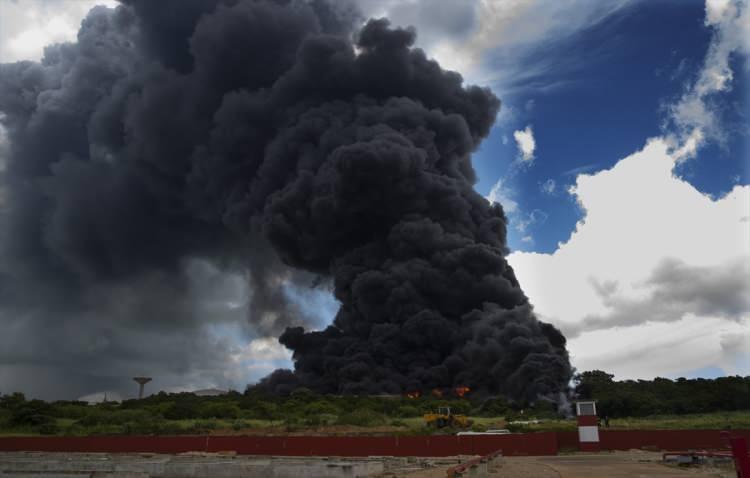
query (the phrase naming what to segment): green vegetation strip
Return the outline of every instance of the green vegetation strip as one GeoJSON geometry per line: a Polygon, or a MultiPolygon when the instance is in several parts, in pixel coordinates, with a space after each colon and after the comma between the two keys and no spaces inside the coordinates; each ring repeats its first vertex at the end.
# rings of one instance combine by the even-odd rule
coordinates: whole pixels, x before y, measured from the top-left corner
{"type": "MultiPolygon", "coordinates": [[[[452,413],[468,415],[472,421],[471,430],[482,431],[492,428],[507,428],[514,432],[535,431],[576,431],[576,420],[560,418],[554,404],[543,400],[532,403],[510,403],[502,398],[465,398],[443,399],[430,396],[413,399],[398,396],[380,397],[318,395],[302,388],[285,397],[271,397],[250,389],[244,393],[233,392],[217,397],[200,397],[190,393],[171,394],[161,393],[139,400],[89,405],[83,402],[28,400],[20,393],[0,396],[0,436],[42,435],[86,436],[90,435],[267,434],[412,434],[453,433],[457,430],[427,428],[422,415],[441,407],[451,407],[452,413]]],[[[596,399],[600,416],[608,416],[611,430],[750,428],[750,377],[723,377],[715,380],[657,379],[650,381],[614,381],[611,375],[598,371],[581,373],[577,378],[576,391],[579,397],[596,399]]]]}

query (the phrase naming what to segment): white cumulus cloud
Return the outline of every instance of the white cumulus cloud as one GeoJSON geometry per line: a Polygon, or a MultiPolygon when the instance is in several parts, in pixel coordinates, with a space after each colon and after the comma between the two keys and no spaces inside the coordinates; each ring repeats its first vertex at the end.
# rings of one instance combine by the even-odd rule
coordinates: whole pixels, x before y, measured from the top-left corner
{"type": "MultiPolygon", "coordinates": [[[[696,157],[706,141],[725,142],[726,129],[720,123],[718,96],[734,87],[730,59],[733,54],[750,52],[750,15],[747,3],[735,0],[707,0],[705,24],[714,30],[700,73],[675,102],[667,106],[664,137],[649,140],[644,149],[619,161],[613,168],[590,175],[579,175],[570,190],[584,214],[570,238],[550,254],[515,252],[508,257],[539,316],[558,325],[567,334],[573,363],[581,370],[604,369],[622,378],[641,378],[678,375],[714,366],[730,374],[750,375],[750,186],[737,184],[724,196],[712,197],[702,193],[675,175],[675,168],[685,160],[696,157]]],[[[588,166],[569,171],[575,175],[586,171],[588,166]]],[[[542,192],[552,185],[543,183],[542,192]]]]}
{"type": "Polygon", "coordinates": [[[750,217],[750,186],[735,186],[726,196],[714,200],[672,174],[678,159],[668,154],[669,146],[663,138],[649,140],[644,149],[621,160],[611,169],[592,175],[580,175],[571,190],[585,214],[570,239],[551,254],[515,252],[508,258],[539,316],[561,327],[569,335],[569,345],[574,365],[583,370],[604,369],[622,378],[677,374],[711,365],[732,373],[750,373],[750,363],[739,360],[737,343],[744,343],[750,322],[750,223],[745,218],[750,217]]]}
{"type": "Polygon", "coordinates": [[[536,143],[531,126],[529,125],[523,130],[514,131],[513,135],[520,153],[521,160],[528,162],[533,160],[536,147],[536,143]]]}

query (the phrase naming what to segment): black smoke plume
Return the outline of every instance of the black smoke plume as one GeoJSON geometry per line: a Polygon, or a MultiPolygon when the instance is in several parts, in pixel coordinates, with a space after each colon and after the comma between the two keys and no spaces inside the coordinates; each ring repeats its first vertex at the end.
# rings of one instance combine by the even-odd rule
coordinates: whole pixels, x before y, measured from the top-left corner
{"type": "Polygon", "coordinates": [[[472,188],[476,178],[469,158],[493,125],[501,102],[487,89],[463,85],[460,74],[444,70],[414,45],[415,31],[391,27],[386,19],[370,20],[358,29],[356,11],[322,1],[186,0],[127,0],[115,10],[95,8],[83,22],[77,43],[48,46],[42,61],[0,65],[0,110],[10,146],[2,175],[2,265],[0,280],[0,304],[5,315],[40,316],[42,325],[85,313],[105,321],[118,306],[119,316],[135,314],[158,333],[167,334],[184,320],[185,307],[170,307],[166,301],[184,302],[184,261],[198,257],[221,267],[245,269],[253,292],[251,322],[272,311],[273,321],[262,324],[270,334],[286,328],[279,341],[294,352],[295,371],[276,371],[260,385],[281,393],[300,386],[331,393],[401,392],[455,386],[518,398],[549,397],[565,389],[571,373],[564,337],[552,326],[537,320],[506,259],[506,219],[500,206],[490,204],[472,188]],[[332,324],[322,331],[304,332],[305,311],[284,301],[280,282],[314,283],[329,281],[341,306],[332,324]],[[140,309],[128,309],[117,292],[125,286],[140,309]]]}

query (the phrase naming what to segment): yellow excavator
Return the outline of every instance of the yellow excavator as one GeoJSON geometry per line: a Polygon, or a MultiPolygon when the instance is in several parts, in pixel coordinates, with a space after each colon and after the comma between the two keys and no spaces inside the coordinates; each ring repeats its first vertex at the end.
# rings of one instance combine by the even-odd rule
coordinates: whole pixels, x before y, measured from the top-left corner
{"type": "Polygon", "coordinates": [[[463,415],[452,414],[450,407],[439,407],[436,413],[428,413],[424,415],[425,424],[429,427],[443,428],[447,426],[457,428],[466,428],[471,426],[472,422],[467,416],[463,415]]]}

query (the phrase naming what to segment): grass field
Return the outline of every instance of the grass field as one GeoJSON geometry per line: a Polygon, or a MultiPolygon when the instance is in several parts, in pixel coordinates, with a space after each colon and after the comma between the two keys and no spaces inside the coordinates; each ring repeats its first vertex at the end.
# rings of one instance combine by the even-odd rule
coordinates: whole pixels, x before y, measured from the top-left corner
{"type": "Polygon", "coordinates": [[[610,420],[610,428],[617,429],[715,429],[725,428],[729,426],[736,429],[750,429],[750,411],[737,411],[733,412],[719,412],[708,414],[701,414],[677,416],[678,415],[659,415],[650,417],[638,418],[630,418],[614,419],[610,420]]]}
{"type": "MultiPolygon", "coordinates": [[[[322,416],[321,424],[315,426],[289,425],[277,420],[236,419],[163,420],[163,434],[275,435],[302,434],[338,435],[345,434],[371,435],[398,434],[406,435],[440,433],[454,433],[458,430],[444,429],[438,431],[425,427],[422,417],[415,417],[396,419],[386,419],[381,425],[369,426],[337,425],[335,415],[322,416]]],[[[734,429],[750,429],[750,410],[745,411],[684,415],[660,415],[647,417],[610,419],[609,430],[694,429],[721,429],[729,426],[734,429]]],[[[515,432],[558,431],[576,431],[576,423],[574,419],[543,420],[539,424],[519,425],[508,424],[504,417],[472,417],[474,430],[483,430],[489,428],[509,428],[515,432]]],[[[93,427],[81,427],[72,419],[57,419],[57,434],[71,436],[116,434],[142,434],[135,430],[129,430],[120,425],[108,425],[93,427]]],[[[15,429],[11,430],[0,430],[0,436],[32,436],[40,434],[30,429],[15,429]]]]}

